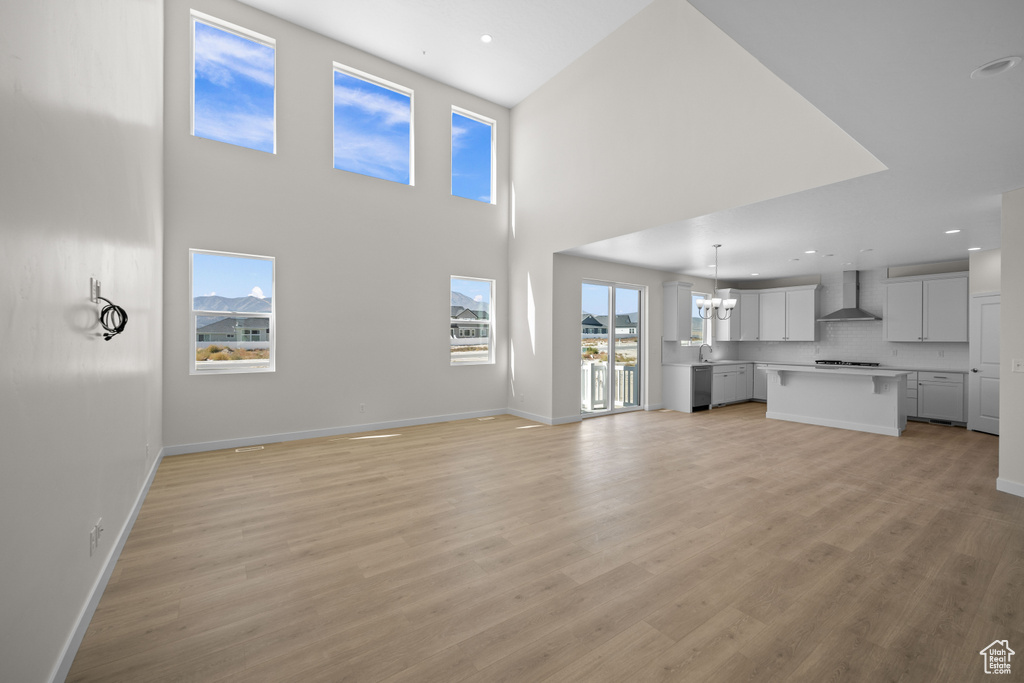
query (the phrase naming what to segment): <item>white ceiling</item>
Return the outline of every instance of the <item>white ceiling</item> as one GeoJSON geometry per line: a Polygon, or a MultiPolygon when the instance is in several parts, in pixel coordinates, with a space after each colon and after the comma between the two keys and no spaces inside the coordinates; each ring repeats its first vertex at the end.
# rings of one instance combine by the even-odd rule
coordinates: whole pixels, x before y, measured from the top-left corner
{"type": "MultiPolygon", "coordinates": [[[[765,279],[843,270],[965,259],[968,247],[998,248],[1001,193],[1024,186],[1024,65],[990,80],[971,80],[970,71],[998,57],[1024,54],[1024,0],[860,0],[854,4],[806,0],[690,0],[696,8],[877,157],[890,170],[798,194],[664,226],[636,226],[639,232],[573,249],[568,253],[700,276],[712,275],[713,243],[721,243],[720,276],[724,279],[765,279]]],[[[648,0],[242,0],[255,7],[497,103],[512,107],[648,4],[648,0]],[[490,45],[479,42],[483,32],[495,36],[490,45]]]]}
{"type": "Polygon", "coordinates": [[[649,4],[652,0],[240,0],[244,3],[437,80],[509,108],[514,106],[649,4]],[[493,36],[489,45],[479,39],[484,33],[493,36]]]}

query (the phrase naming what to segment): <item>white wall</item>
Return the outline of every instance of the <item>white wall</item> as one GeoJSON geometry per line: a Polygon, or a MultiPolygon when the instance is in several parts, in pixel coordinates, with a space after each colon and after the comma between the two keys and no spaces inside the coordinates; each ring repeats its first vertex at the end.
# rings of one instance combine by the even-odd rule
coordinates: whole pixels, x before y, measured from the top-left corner
{"type": "Polygon", "coordinates": [[[0,128],[0,299],[0,399],[0,450],[0,681],[43,682],[56,674],[62,659],[152,469],[161,445],[162,56],[163,12],[159,2],[33,0],[0,3],[0,110],[4,124],[0,128]],[[98,336],[97,306],[89,302],[89,277],[101,279],[103,294],[125,309],[130,317],[124,334],[108,342],[98,336]],[[98,553],[89,555],[89,531],[101,516],[105,530],[98,553]]]}
{"type": "Polygon", "coordinates": [[[1018,265],[1024,262],[1024,188],[1003,194],[1002,206],[1001,246],[1002,260],[1009,267],[1001,269],[1000,396],[1000,422],[999,477],[997,487],[1024,497],[1024,423],[1019,418],[1024,408],[1024,373],[1012,373],[1012,359],[1024,359],[1024,269],[1018,265]]]}
{"type": "Polygon", "coordinates": [[[231,0],[171,1],[166,2],[166,192],[164,430],[170,453],[205,449],[217,444],[263,441],[281,436],[349,430],[365,425],[506,410],[507,346],[508,111],[231,0]],[[188,252],[189,247],[276,256],[277,371],[273,373],[190,377],[188,252]],[[277,39],[277,155],[272,155],[194,137],[189,133],[190,52],[190,8],[277,39]],[[332,64],[336,61],[415,90],[415,187],[332,169],[332,64]],[[452,104],[497,120],[498,149],[497,206],[450,196],[450,115],[452,104]],[[449,367],[450,275],[497,279],[494,324],[497,349],[495,365],[449,367]]]}
{"type": "Polygon", "coordinates": [[[971,296],[983,294],[996,293],[1000,292],[1001,284],[1001,248],[983,251],[971,252],[969,259],[970,278],[969,285],[971,296]]]}
{"type": "Polygon", "coordinates": [[[555,405],[551,397],[572,395],[570,386],[554,387],[553,376],[569,382],[568,372],[553,375],[553,346],[563,337],[551,327],[559,311],[572,309],[572,301],[558,301],[552,254],[568,248],[881,170],[883,166],[835,125],[761,65],[687,3],[674,0],[657,0],[513,109],[512,176],[515,200],[510,256],[512,346],[515,353],[515,386],[509,400],[529,414],[562,418],[569,404],[555,405]]]}
{"type": "MultiPolygon", "coordinates": [[[[883,321],[862,321],[858,322],[830,322],[818,323],[818,342],[743,342],[734,344],[735,357],[754,361],[811,362],[820,359],[835,359],[853,361],[878,362],[883,365],[912,369],[932,369],[965,372],[969,365],[967,342],[933,343],[886,342],[883,338],[883,321]]],[[[887,270],[883,268],[859,271],[859,307],[883,318],[885,291],[883,281],[887,276],[887,270]]],[[[842,308],[842,272],[821,274],[820,313],[824,315],[842,308]]]]}

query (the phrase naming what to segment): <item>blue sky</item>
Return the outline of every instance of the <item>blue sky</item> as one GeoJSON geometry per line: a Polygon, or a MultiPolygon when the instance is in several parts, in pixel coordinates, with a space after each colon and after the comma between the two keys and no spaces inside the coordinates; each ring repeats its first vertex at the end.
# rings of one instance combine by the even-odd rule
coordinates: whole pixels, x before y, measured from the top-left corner
{"type": "Polygon", "coordinates": [[[193,297],[206,296],[219,296],[230,298],[253,296],[260,298],[271,298],[273,291],[273,262],[269,260],[201,253],[194,253],[192,277],[193,281],[193,297]]]}
{"type": "Polygon", "coordinates": [[[406,184],[410,183],[411,96],[366,81],[336,70],[334,74],[334,168],[406,184]]]}
{"type": "Polygon", "coordinates": [[[477,301],[485,302],[489,304],[492,282],[484,280],[474,280],[451,277],[451,291],[458,292],[477,301]]]}
{"type": "Polygon", "coordinates": [[[453,112],[451,125],[452,143],[452,195],[489,203],[491,202],[491,145],[492,127],[488,124],[453,112]]]}
{"type": "MultiPolygon", "coordinates": [[[[596,316],[608,314],[608,286],[583,283],[582,288],[582,311],[596,316]]],[[[635,313],[639,311],[639,291],[630,289],[616,288],[616,314],[623,314],[635,313]]]]}
{"type": "Polygon", "coordinates": [[[195,105],[194,110],[194,131],[197,136],[268,152],[274,152],[274,106],[275,52],[274,48],[209,25],[196,20],[194,50],[195,67],[194,78],[195,105]]]}

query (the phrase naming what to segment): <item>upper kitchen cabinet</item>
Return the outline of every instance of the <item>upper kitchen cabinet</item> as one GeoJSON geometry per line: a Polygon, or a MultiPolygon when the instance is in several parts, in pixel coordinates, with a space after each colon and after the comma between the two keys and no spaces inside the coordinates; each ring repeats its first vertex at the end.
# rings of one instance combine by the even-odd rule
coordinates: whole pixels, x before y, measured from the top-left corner
{"type": "Polygon", "coordinates": [[[735,299],[738,303],[727,320],[716,320],[714,340],[719,341],[755,341],[759,339],[759,292],[729,288],[716,291],[716,296],[725,299],[735,299]]]}
{"type": "Polygon", "coordinates": [[[820,285],[761,290],[759,296],[759,341],[815,341],[817,337],[818,297],[820,285]]]}
{"type": "Polygon", "coordinates": [[[968,342],[968,278],[965,272],[936,275],[888,279],[884,281],[886,290],[885,309],[883,316],[884,339],[891,342],[968,342]]]}
{"type": "Polygon", "coordinates": [[[692,283],[675,281],[663,282],[663,341],[690,341],[692,332],[692,283]]]}

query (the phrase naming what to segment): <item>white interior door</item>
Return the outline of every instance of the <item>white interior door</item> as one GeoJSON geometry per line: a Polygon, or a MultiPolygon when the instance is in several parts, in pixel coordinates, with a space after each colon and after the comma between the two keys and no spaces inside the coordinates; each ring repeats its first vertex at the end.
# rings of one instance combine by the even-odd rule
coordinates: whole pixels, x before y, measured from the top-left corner
{"type": "Polygon", "coordinates": [[[970,303],[970,335],[969,348],[970,370],[968,382],[968,429],[999,435],[999,344],[1000,322],[1000,295],[973,296],[970,303]]]}

